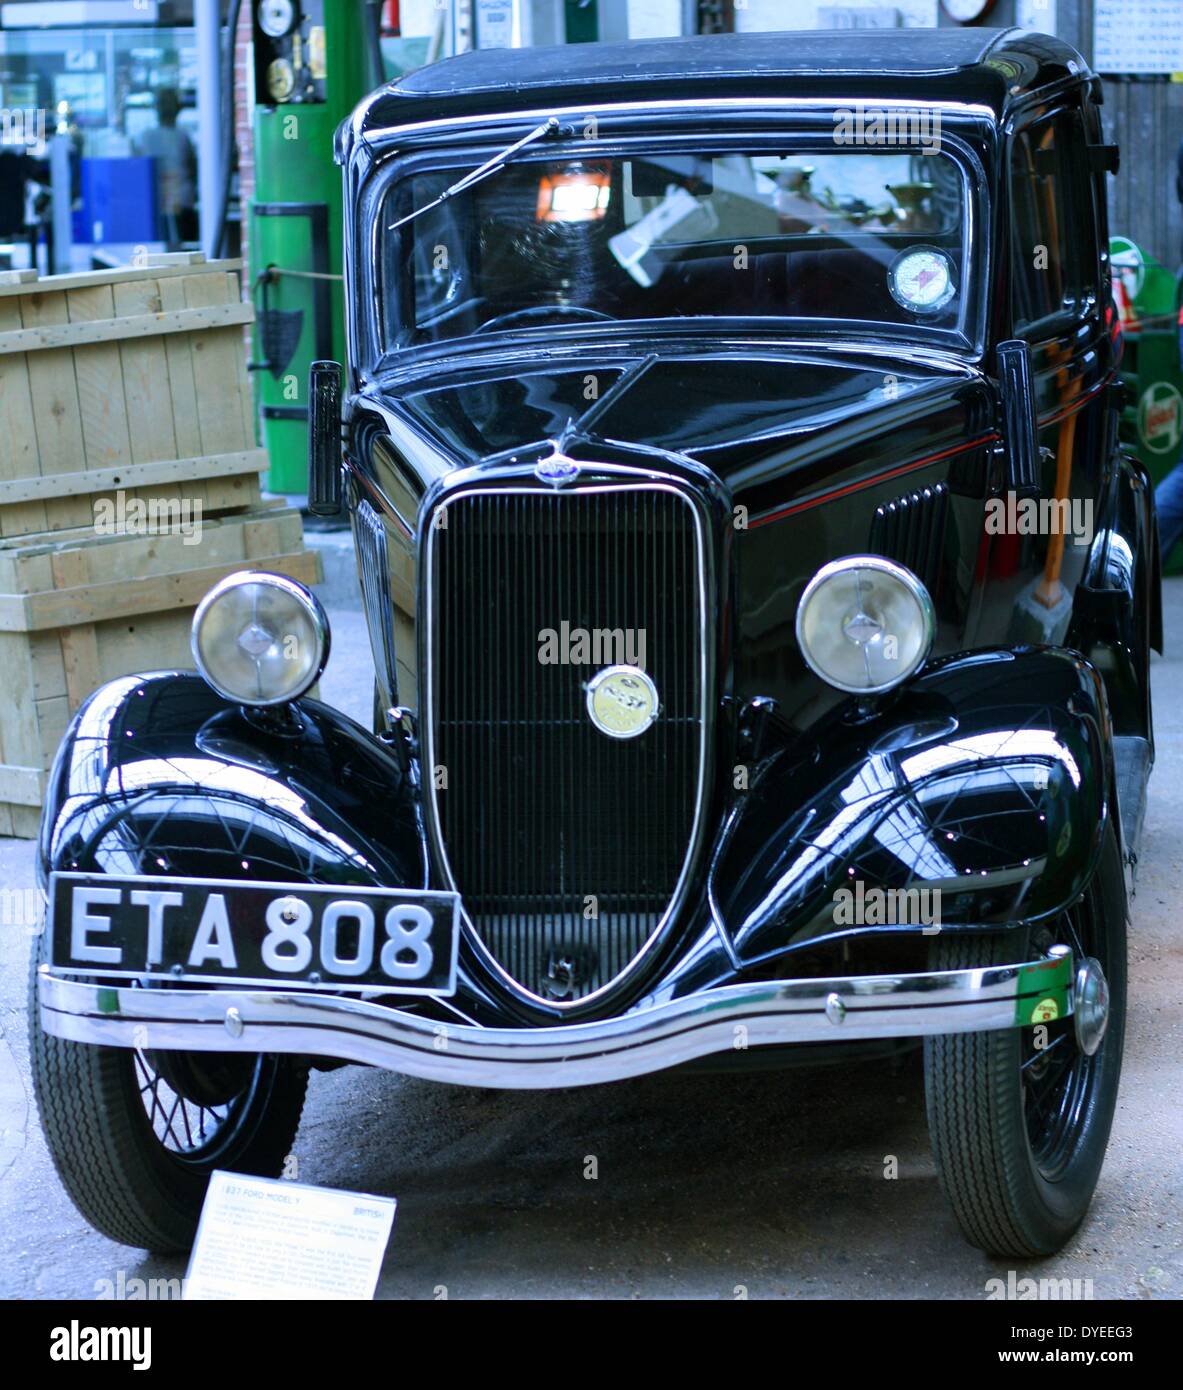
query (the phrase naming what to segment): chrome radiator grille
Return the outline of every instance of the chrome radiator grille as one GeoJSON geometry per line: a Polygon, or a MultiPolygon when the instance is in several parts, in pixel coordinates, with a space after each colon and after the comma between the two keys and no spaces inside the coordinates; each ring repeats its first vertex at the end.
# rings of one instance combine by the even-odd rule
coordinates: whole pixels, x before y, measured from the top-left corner
{"type": "Polygon", "coordinates": [[[705,702],[702,551],[697,514],[691,502],[670,487],[653,486],[560,492],[473,492],[450,500],[429,533],[428,605],[428,783],[444,855],[476,934],[500,969],[527,993],[552,1002],[574,1003],[612,982],[644,950],[677,894],[694,838],[702,792],[705,702]],[[642,665],[658,690],[659,711],[653,724],[635,738],[609,737],[589,717],[586,685],[605,665],[642,665]]]}

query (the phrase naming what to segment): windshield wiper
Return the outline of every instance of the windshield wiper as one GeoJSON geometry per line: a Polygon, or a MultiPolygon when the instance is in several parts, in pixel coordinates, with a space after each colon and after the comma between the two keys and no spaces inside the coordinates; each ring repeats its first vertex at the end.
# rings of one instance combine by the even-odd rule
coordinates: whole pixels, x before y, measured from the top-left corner
{"type": "Polygon", "coordinates": [[[542,124],[451,185],[430,202],[414,210],[387,227],[387,231],[392,231],[439,206],[447,200],[502,169],[519,150],[559,130],[561,125],[556,117],[551,116],[542,124]]]}
{"type": "Polygon", "coordinates": [[[651,353],[626,368],[611,387],[579,416],[568,419],[555,445],[556,452],[561,453],[574,441],[590,438],[590,426],[618,403],[620,399],[659,359],[658,353],[651,353]]]}

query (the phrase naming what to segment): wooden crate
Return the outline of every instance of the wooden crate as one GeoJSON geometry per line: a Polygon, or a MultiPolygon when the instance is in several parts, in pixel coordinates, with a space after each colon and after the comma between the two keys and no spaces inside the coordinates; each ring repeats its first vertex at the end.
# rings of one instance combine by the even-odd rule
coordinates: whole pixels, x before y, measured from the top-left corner
{"type": "Polygon", "coordinates": [[[0,669],[4,674],[4,697],[0,702],[0,834],[35,835],[48,768],[71,716],[96,685],[125,674],[176,667],[192,669],[189,634],[192,610],[212,585],[227,574],[245,568],[272,570],[314,585],[321,579],[319,555],[304,550],[301,516],[281,503],[264,503],[244,514],[203,520],[199,543],[189,544],[181,533],[96,535],[93,526],[49,534],[0,540],[0,669]]]}
{"type": "Polygon", "coordinates": [[[258,449],[242,329],[253,319],[252,307],[241,300],[238,261],[205,262],[198,254],[149,257],[143,266],[40,278],[33,271],[0,272],[0,539],[90,525],[97,501],[116,497],[199,501],[207,517],[254,505],[260,499],[260,473],[269,465],[265,451],[258,449]]]}

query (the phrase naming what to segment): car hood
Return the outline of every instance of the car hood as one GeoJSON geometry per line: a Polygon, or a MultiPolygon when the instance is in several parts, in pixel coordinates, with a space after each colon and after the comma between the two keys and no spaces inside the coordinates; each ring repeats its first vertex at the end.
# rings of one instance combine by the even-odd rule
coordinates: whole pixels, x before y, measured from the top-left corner
{"type": "Polygon", "coordinates": [[[437,443],[461,468],[557,439],[572,422],[594,411],[588,432],[597,439],[690,457],[707,465],[722,478],[754,482],[762,461],[775,454],[780,469],[795,455],[805,461],[856,445],[859,439],[913,426],[931,427],[933,413],[944,414],[950,433],[983,427],[988,406],[982,377],[969,365],[904,356],[820,350],[778,352],[749,350],[606,359],[580,355],[557,363],[463,368],[374,392],[383,404],[437,443]]]}

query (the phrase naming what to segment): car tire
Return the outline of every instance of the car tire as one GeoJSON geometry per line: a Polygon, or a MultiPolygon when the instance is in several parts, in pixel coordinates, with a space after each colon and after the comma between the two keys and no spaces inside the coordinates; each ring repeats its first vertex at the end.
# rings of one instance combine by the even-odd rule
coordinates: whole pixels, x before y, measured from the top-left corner
{"type": "Polygon", "coordinates": [[[1044,952],[1057,939],[1073,946],[1075,964],[1082,954],[1099,958],[1108,981],[1110,1005],[1108,1025],[1098,1050],[1088,1058],[1077,1046],[1071,1018],[1048,1024],[1047,1046],[1036,1052],[1033,1027],[932,1037],[924,1045],[926,1102],[931,1140],[941,1185],[967,1240],[993,1256],[1027,1258],[1050,1255],[1063,1247],[1083,1220],[1099,1178],[1116,1103],[1121,1068],[1126,1002],[1126,902],[1120,854],[1112,825],[1106,827],[1101,860],[1083,900],[1052,925],[984,935],[942,934],[935,943],[936,968],[949,970],[1010,963],[1044,952]]]}
{"type": "Polygon", "coordinates": [[[42,950],[35,945],[30,970],[29,1027],[32,1080],[44,1134],[56,1171],[78,1211],[95,1229],[118,1243],[160,1253],[185,1252],[193,1243],[210,1174],[216,1167],[269,1178],[280,1176],[296,1135],[307,1087],[307,1066],[292,1058],[238,1054],[154,1053],[148,1050],[77,1043],[45,1034],[40,1025],[36,994],[36,970],[42,950]],[[166,1102],[157,1095],[162,1086],[179,1101],[161,1138],[166,1102]],[[200,1093],[200,1101],[232,1093],[228,1103],[204,1106],[184,1097],[183,1091],[200,1093]],[[145,1082],[150,1072],[158,1077],[149,1104],[145,1082]],[[214,1117],[224,1108],[224,1121],[214,1125],[214,1117]],[[240,1090],[233,1092],[240,1076],[246,1079],[240,1090]]]}

